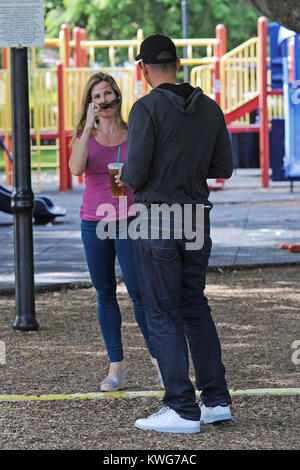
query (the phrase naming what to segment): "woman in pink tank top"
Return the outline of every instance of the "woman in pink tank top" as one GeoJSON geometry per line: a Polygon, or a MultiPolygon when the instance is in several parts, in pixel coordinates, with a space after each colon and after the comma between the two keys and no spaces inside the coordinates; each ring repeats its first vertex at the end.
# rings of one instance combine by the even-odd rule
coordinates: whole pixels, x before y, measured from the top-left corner
{"type": "Polygon", "coordinates": [[[117,198],[111,196],[109,174],[107,164],[118,161],[122,162],[126,159],[127,149],[127,125],[121,114],[122,96],[119,88],[113,77],[102,72],[93,74],[89,79],[84,91],[78,120],[73,133],[72,145],[73,149],[69,164],[72,174],[77,176],[85,174],[85,186],[80,214],[82,238],[91,279],[97,293],[97,302],[98,320],[103,336],[110,364],[108,375],[101,382],[100,387],[101,391],[115,391],[125,387],[128,367],[124,359],[121,332],[122,317],[116,296],[115,260],[117,255],[128,293],[133,302],[135,317],[143,335],[153,363],[161,380],[159,369],[153,348],[149,336],[135,269],[131,240],[128,235],[124,238],[124,230],[133,218],[133,192],[126,189],[123,197],[117,198]],[[106,233],[105,226],[111,234],[105,238],[98,233],[106,233]]]}

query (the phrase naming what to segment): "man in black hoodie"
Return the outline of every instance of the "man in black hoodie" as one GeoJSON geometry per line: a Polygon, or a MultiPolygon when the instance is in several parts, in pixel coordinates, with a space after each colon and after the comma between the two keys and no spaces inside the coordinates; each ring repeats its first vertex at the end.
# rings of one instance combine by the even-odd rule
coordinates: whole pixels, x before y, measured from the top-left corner
{"type": "Polygon", "coordinates": [[[145,419],[139,419],[134,423],[137,428],[164,432],[187,433],[200,432],[200,421],[207,423],[231,419],[230,407],[231,399],[227,387],[219,340],[207,300],[204,295],[206,272],[211,249],[209,213],[212,205],[208,199],[209,193],[206,178],[230,178],[233,170],[233,159],[230,139],[222,112],[218,105],[198,88],[194,88],[188,83],[181,84],[177,82],[176,73],[180,65],[174,43],[167,36],[156,35],[146,38],[141,45],[140,53],[136,58],[152,91],[134,104],[130,113],[128,131],[128,154],[120,177],[121,183],[134,191],[134,197],[139,209],[145,206],[144,215],[149,225],[148,237],[140,237],[133,242],[140,288],[149,328],[165,389],[164,408],[145,419]],[[196,386],[201,392],[201,410],[195,400],[195,389],[189,378],[188,344],[195,369],[196,386]],[[167,237],[163,227],[165,214],[169,215],[170,229],[167,237]],[[201,243],[194,239],[202,228],[201,243]],[[177,228],[179,218],[181,231],[179,237],[177,228]],[[191,228],[187,234],[186,224],[191,228]]]}

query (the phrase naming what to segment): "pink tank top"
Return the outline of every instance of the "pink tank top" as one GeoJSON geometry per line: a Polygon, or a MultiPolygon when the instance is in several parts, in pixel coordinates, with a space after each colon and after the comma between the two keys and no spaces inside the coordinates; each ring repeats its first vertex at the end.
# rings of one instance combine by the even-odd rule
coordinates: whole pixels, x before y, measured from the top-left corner
{"type": "MultiPolygon", "coordinates": [[[[98,221],[104,219],[110,221],[125,219],[135,214],[134,206],[133,191],[125,188],[125,197],[116,198],[112,198],[110,192],[110,180],[107,165],[109,163],[117,161],[119,147],[121,148],[119,161],[124,163],[127,153],[127,140],[120,145],[109,147],[99,144],[93,136],[91,135],[89,151],[85,173],[85,185],[80,213],[80,218],[86,221],[98,221]]],[[[79,132],[77,136],[79,139],[83,132],[79,132]]]]}

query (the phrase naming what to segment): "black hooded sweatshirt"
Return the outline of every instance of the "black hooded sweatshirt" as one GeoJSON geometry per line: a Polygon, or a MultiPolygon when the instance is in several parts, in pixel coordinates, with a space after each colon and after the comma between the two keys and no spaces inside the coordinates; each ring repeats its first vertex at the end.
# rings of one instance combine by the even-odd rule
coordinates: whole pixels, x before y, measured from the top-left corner
{"type": "Polygon", "coordinates": [[[202,204],[213,206],[208,200],[209,194],[206,178],[230,178],[233,170],[233,159],[231,143],[223,113],[215,101],[211,99],[199,88],[194,88],[187,84],[163,84],[153,90],[147,95],[138,100],[133,106],[130,113],[128,127],[128,150],[127,157],[122,170],[121,179],[125,186],[134,190],[134,202],[143,204],[156,203],[202,204]]]}

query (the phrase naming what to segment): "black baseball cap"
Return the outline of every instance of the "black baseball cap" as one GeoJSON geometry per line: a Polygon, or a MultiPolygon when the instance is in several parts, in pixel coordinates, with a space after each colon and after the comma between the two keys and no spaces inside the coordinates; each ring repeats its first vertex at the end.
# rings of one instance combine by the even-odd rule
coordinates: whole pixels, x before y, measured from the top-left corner
{"type": "Polygon", "coordinates": [[[169,37],[158,34],[147,37],[141,44],[140,53],[136,56],[135,61],[143,60],[147,64],[169,63],[176,62],[177,58],[176,48],[174,43],[169,37]],[[169,52],[169,58],[163,59],[157,59],[158,55],[163,52],[169,52]]]}

